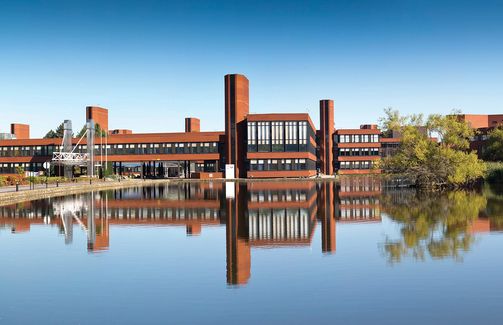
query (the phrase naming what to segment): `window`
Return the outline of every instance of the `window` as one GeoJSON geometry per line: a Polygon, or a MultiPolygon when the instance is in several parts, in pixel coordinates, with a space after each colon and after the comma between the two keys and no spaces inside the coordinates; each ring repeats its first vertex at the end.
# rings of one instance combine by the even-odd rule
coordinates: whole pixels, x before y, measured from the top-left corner
{"type": "Polygon", "coordinates": [[[257,161],[257,165],[258,169],[256,170],[264,170],[264,160],[259,160],[257,161]]]}
{"type": "Polygon", "coordinates": [[[307,123],[306,121],[303,121],[299,122],[299,151],[306,151],[307,149],[307,142],[308,138],[307,133],[307,123]]]}
{"type": "Polygon", "coordinates": [[[250,160],[249,165],[249,169],[253,171],[273,171],[296,170],[301,170],[316,169],[316,164],[314,161],[306,159],[266,159],[264,160],[250,160]]]}
{"type": "Polygon", "coordinates": [[[256,152],[257,150],[257,134],[256,136],[257,131],[257,127],[256,122],[248,122],[247,127],[247,133],[248,151],[251,152],[256,152]]]}
{"type": "Polygon", "coordinates": [[[351,141],[350,135],[339,135],[339,142],[342,143],[350,143],[351,141]]]}
{"type": "Polygon", "coordinates": [[[340,162],[340,169],[371,169],[373,165],[374,164],[370,161],[343,161],[345,162],[340,162]]]}
{"type": "Polygon", "coordinates": [[[297,122],[287,121],[286,120],[285,125],[286,151],[298,151],[298,135],[297,122]]]}
{"type": "Polygon", "coordinates": [[[258,151],[261,152],[266,152],[270,151],[270,122],[259,122],[257,123],[257,127],[258,151]]]}
{"type": "Polygon", "coordinates": [[[284,151],[284,129],[283,122],[281,122],[275,121],[277,122],[272,122],[271,132],[272,140],[272,151],[278,152],[280,151],[284,151]]]}

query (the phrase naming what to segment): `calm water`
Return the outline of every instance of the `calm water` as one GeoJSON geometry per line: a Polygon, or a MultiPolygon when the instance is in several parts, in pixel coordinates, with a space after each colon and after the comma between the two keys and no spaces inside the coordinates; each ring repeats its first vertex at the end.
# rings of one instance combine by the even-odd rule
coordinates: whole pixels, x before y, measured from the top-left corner
{"type": "Polygon", "coordinates": [[[502,189],[488,187],[472,192],[453,192],[440,195],[422,195],[407,189],[391,190],[373,178],[346,178],[341,184],[308,182],[259,182],[239,185],[232,183],[189,183],[101,192],[35,201],[0,208],[0,323],[74,324],[101,323],[240,323],[375,323],[398,324],[431,323],[501,323],[503,302],[503,193],[502,189]]]}

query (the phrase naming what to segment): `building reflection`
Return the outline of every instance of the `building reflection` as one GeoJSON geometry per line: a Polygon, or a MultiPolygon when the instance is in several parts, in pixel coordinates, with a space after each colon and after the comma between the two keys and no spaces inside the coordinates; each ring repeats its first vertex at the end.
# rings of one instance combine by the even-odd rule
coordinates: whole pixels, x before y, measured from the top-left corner
{"type": "MultiPolygon", "coordinates": [[[[383,186],[379,178],[348,176],[338,182],[288,181],[231,183],[215,182],[193,183],[175,183],[162,186],[104,191],[36,201],[0,207],[0,227],[10,229],[13,234],[29,232],[32,226],[43,225],[56,227],[63,238],[65,244],[72,244],[75,232],[85,232],[87,239],[87,249],[89,253],[105,252],[111,248],[111,228],[121,226],[159,226],[184,227],[187,236],[200,236],[205,227],[226,225],[227,284],[232,285],[245,285],[251,277],[252,255],[253,249],[262,248],[306,247],[311,245],[317,224],[321,226],[321,253],[334,254],[337,248],[336,223],[356,223],[380,222],[383,186]]],[[[483,232],[502,228],[502,222],[498,223],[490,216],[499,213],[486,208],[480,217],[469,225],[469,232],[483,232]]],[[[405,191],[386,191],[386,197],[392,201],[401,201],[405,191]]]]}
{"type": "Polygon", "coordinates": [[[251,271],[251,251],[245,215],[246,203],[246,184],[236,183],[229,183],[225,188],[225,198],[222,200],[223,204],[226,228],[226,257],[227,283],[233,285],[242,285],[247,283],[250,277],[251,271]]]}
{"type": "Polygon", "coordinates": [[[335,184],[332,182],[319,183],[318,198],[318,214],[321,225],[322,248],[322,252],[328,254],[335,253],[336,249],[336,231],[335,196],[335,184]]]}
{"type": "Polygon", "coordinates": [[[382,179],[363,176],[341,177],[337,190],[336,209],[336,214],[339,222],[381,222],[380,197],[382,190],[382,179]]]}

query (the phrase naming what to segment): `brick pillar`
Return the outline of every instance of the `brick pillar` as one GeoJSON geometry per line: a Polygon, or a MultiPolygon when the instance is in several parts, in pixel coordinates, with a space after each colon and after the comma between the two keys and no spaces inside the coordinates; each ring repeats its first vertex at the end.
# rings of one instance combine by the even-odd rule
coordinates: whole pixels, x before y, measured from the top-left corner
{"type": "Polygon", "coordinates": [[[11,134],[15,135],[16,137],[16,139],[29,139],[30,137],[30,126],[27,124],[12,123],[11,126],[11,134]]]}
{"type": "Polygon", "coordinates": [[[225,164],[235,164],[236,177],[245,178],[246,176],[245,164],[246,152],[245,148],[246,142],[246,117],[249,112],[249,80],[243,75],[235,74],[225,75],[225,164]]]}
{"type": "Polygon", "coordinates": [[[247,201],[246,190],[246,184],[232,183],[230,185],[235,187],[235,198],[228,198],[224,200],[226,215],[226,248],[227,270],[227,283],[230,285],[242,285],[247,283],[251,274],[251,248],[248,239],[248,226],[245,220],[245,214],[247,201]]]}
{"type": "Polygon", "coordinates": [[[200,132],[200,121],[198,118],[188,117],[189,118],[185,118],[185,132],[200,132]]]}
{"type": "Polygon", "coordinates": [[[320,100],[320,168],[322,173],[326,175],[334,175],[333,162],[333,149],[334,121],[334,104],[333,100],[320,100]]]}
{"type": "Polygon", "coordinates": [[[334,184],[330,182],[321,182],[321,188],[318,192],[318,205],[319,217],[321,221],[322,245],[322,253],[335,253],[336,249],[336,223],[335,219],[334,184]]]}
{"type": "Polygon", "coordinates": [[[108,109],[102,108],[103,107],[91,106],[87,106],[86,109],[86,120],[93,120],[95,124],[99,124],[101,129],[105,131],[106,132],[108,132],[108,109]]]}

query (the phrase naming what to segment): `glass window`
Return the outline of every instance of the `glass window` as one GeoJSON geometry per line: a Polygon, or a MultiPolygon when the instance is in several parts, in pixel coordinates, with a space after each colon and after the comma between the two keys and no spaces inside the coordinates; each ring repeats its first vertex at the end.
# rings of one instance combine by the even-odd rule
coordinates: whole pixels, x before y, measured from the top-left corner
{"type": "Polygon", "coordinates": [[[257,129],[258,151],[260,152],[266,152],[271,151],[270,148],[270,122],[258,122],[257,125],[257,129]]]}
{"type": "Polygon", "coordinates": [[[298,151],[298,135],[297,122],[293,121],[286,121],[285,124],[285,135],[286,151],[298,151]]]}
{"type": "Polygon", "coordinates": [[[247,127],[247,133],[248,151],[251,152],[256,152],[257,150],[257,126],[256,122],[248,122],[247,127]]]}
{"type": "Polygon", "coordinates": [[[299,122],[299,151],[306,151],[307,149],[307,142],[308,138],[307,131],[307,123],[306,121],[303,121],[299,122]]]}
{"type": "Polygon", "coordinates": [[[283,122],[281,122],[275,121],[277,122],[272,122],[271,130],[272,144],[272,151],[284,151],[284,129],[283,122]]]}

